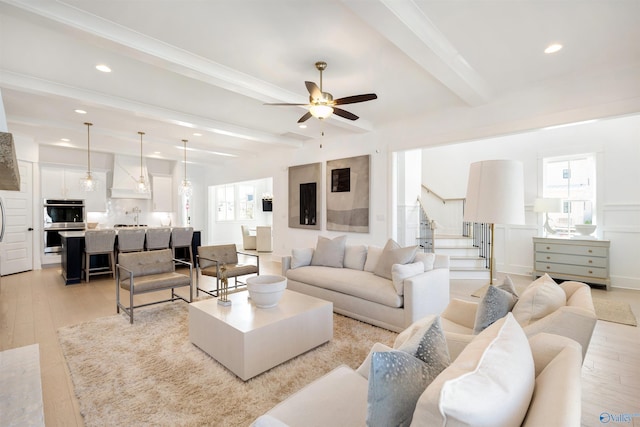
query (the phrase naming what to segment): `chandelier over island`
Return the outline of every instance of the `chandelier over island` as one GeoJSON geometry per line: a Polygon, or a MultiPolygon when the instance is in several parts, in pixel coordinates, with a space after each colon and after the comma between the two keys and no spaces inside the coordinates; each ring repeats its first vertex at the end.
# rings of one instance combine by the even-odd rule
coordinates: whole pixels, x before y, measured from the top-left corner
{"type": "Polygon", "coordinates": [[[97,181],[92,177],[90,163],[90,127],[94,124],[87,122],[83,124],[87,126],[87,172],[86,176],[80,179],[80,185],[82,189],[86,192],[92,192],[96,190],[97,185],[97,181]]]}
{"type": "Polygon", "coordinates": [[[186,156],[187,152],[186,147],[187,139],[182,140],[184,148],[184,178],[181,183],[179,189],[179,194],[184,196],[188,198],[193,194],[193,189],[192,184],[187,178],[187,160],[186,156]]]}
{"type": "Polygon", "coordinates": [[[143,169],[143,150],[142,143],[144,132],[140,131],[138,133],[140,136],[140,176],[137,182],[136,191],[139,193],[149,193],[149,185],[144,176],[143,169]]]}

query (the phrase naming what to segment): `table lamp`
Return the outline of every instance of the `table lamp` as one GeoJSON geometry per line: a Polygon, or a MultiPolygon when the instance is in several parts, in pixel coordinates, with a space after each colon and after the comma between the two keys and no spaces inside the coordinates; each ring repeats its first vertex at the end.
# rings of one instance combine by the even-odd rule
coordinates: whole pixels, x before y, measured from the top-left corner
{"type": "Polygon", "coordinates": [[[537,198],[534,203],[534,212],[545,212],[544,235],[549,234],[556,234],[558,231],[552,228],[549,222],[549,213],[557,213],[562,212],[562,198],[537,198]]]}
{"type": "Polygon", "coordinates": [[[470,168],[464,213],[464,221],[490,224],[490,284],[493,284],[494,258],[494,224],[525,224],[524,209],[524,175],[522,162],[510,160],[487,160],[470,164],[470,168]]]}

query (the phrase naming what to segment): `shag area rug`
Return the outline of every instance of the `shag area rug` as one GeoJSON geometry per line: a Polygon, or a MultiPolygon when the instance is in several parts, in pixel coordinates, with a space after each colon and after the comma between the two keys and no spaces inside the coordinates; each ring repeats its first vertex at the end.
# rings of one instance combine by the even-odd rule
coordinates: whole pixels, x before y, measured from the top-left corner
{"type": "Polygon", "coordinates": [[[367,355],[373,343],[377,341],[391,346],[397,334],[334,313],[334,336],[332,341],[280,365],[246,382],[241,380],[212,358],[191,343],[188,336],[188,305],[182,302],[175,302],[138,310],[133,326],[123,315],[114,315],[58,330],[59,340],[70,371],[82,415],[86,426],[134,425],[141,426],[248,426],[253,420],[302,387],[342,364],[357,368],[367,355]]]}
{"type": "MultiPolygon", "coordinates": [[[[637,326],[637,320],[629,304],[625,302],[594,297],[593,300],[596,316],[600,320],[617,323],[633,326],[637,326]]],[[[488,285],[485,285],[478,289],[470,295],[474,297],[482,298],[486,292],[488,285]]]]}

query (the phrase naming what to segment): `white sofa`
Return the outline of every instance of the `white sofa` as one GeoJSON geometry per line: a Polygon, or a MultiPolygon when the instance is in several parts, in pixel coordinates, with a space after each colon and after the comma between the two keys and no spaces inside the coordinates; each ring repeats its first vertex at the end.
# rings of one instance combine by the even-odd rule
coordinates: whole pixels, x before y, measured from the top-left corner
{"type": "MultiPolygon", "coordinates": [[[[454,361],[435,378],[420,395],[411,414],[411,426],[445,425],[441,417],[446,416],[448,425],[500,426],[513,424],[529,427],[562,427],[581,426],[581,349],[576,342],[565,337],[542,333],[528,339],[510,314],[510,329],[520,328],[520,337],[506,331],[507,318],[503,318],[475,337],[454,361]]],[[[298,391],[254,421],[253,427],[268,427],[361,426],[378,424],[366,418],[371,415],[368,400],[371,391],[367,373],[372,371],[369,364],[373,352],[391,350],[386,346],[378,343],[372,348],[369,358],[356,370],[342,365],[298,391]]]]}
{"type": "MultiPolygon", "coordinates": [[[[287,288],[302,293],[333,302],[334,312],[397,332],[401,331],[417,320],[429,314],[440,314],[449,303],[449,259],[447,255],[422,254],[416,255],[418,259],[425,260],[425,268],[413,270],[416,274],[408,273],[416,264],[414,257],[405,267],[393,266],[396,281],[374,274],[375,269],[385,253],[383,248],[361,245],[345,245],[344,254],[341,259],[333,260],[343,268],[323,265],[311,265],[313,255],[317,254],[318,249],[293,250],[293,255],[282,257],[282,275],[288,278],[287,288]],[[397,291],[400,286],[402,292],[397,291]]],[[[339,258],[340,253],[332,252],[339,258]]]]}

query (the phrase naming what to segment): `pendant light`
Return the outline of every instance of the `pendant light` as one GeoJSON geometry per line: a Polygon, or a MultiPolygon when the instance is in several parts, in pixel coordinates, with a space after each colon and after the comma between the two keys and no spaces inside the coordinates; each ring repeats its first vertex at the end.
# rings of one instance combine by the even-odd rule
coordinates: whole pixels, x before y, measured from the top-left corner
{"type": "Polygon", "coordinates": [[[149,192],[149,187],[148,183],[145,179],[143,171],[143,155],[142,140],[145,133],[141,131],[137,132],[140,136],[140,176],[137,182],[136,192],[141,193],[145,193],[149,192]]]}
{"type": "Polygon", "coordinates": [[[187,163],[186,154],[187,152],[186,147],[186,143],[189,141],[185,139],[186,140],[182,140],[184,147],[184,177],[179,188],[179,194],[190,198],[193,192],[193,188],[191,182],[187,178],[187,163]]]}
{"type": "Polygon", "coordinates": [[[90,126],[92,126],[92,123],[86,122],[83,124],[87,126],[87,172],[86,176],[80,179],[80,185],[82,189],[86,192],[91,192],[95,191],[97,184],[96,180],[92,177],[90,165],[90,126]]]}

